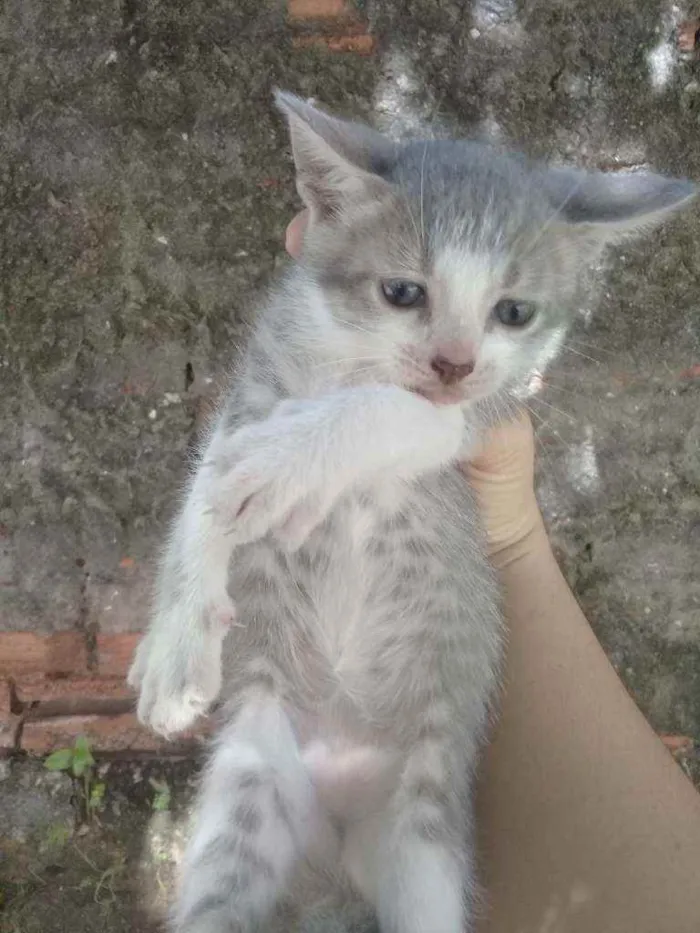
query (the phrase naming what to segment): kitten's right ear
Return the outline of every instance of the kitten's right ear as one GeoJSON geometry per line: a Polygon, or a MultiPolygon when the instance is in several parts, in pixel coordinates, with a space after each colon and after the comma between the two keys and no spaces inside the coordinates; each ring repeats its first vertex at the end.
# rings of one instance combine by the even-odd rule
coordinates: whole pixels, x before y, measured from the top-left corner
{"type": "Polygon", "coordinates": [[[348,205],[378,200],[390,190],[390,185],[377,173],[392,160],[393,146],[390,140],[366,126],[332,117],[291,94],[276,90],[275,102],[288,120],[297,177],[297,187],[300,195],[311,213],[311,221],[336,216],[348,205]]]}

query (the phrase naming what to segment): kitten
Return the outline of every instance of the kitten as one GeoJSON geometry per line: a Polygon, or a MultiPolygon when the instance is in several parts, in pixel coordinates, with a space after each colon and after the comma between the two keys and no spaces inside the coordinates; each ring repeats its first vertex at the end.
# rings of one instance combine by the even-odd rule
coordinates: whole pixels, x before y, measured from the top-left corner
{"type": "Polygon", "coordinates": [[[469,455],[493,413],[506,412],[528,381],[556,352],[574,310],[581,274],[607,245],[658,221],[693,197],[691,184],[646,174],[606,175],[543,167],[479,144],[454,141],[393,142],[366,127],[333,118],[292,96],[279,93],[276,101],[289,121],[300,194],[311,212],[302,255],[261,311],[252,339],[194,474],[163,562],[153,623],[137,654],[129,680],[140,687],[139,717],[165,736],[186,728],[222,694],[223,720],[203,785],[172,928],[179,933],[243,933],[271,923],[283,904],[321,898],[326,879],[360,893],[375,910],[382,933],[459,933],[472,928],[475,877],[471,803],[475,767],[497,685],[502,635],[497,593],[470,489],[454,465],[469,455]]]}

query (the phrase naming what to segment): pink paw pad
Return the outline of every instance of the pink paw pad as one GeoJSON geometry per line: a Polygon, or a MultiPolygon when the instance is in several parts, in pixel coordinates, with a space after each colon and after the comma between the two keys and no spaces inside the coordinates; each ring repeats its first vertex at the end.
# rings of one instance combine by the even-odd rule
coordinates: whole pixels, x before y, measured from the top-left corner
{"type": "Polygon", "coordinates": [[[233,604],[229,603],[217,603],[211,606],[207,616],[213,628],[225,631],[234,624],[236,613],[233,604]]]}

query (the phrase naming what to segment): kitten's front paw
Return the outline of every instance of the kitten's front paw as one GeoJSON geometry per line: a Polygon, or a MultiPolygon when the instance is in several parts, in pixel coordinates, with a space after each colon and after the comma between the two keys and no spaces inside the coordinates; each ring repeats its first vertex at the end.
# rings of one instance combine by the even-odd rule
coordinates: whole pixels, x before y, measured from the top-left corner
{"type": "Polygon", "coordinates": [[[138,719],[154,731],[166,737],[187,729],[198,717],[206,712],[218,695],[221,687],[221,651],[227,623],[233,620],[233,609],[227,610],[223,606],[215,609],[208,620],[200,619],[195,621],[181,617],[187,607],[179,606],[158,617],[152,628],[139,645],[128,678],[129,685],[139,690],[138,719]]]}
{"type": "Polygon", "coordinates": [[[274,537],[283,548],[289,552],[294,552],[302,546],[311,534],[326,518],[334,502],[332,496],[327,499],[320,496],[309,496],[291,510],[282,525],[273,530],[274,537]]]}
{"type": "Polygon", "coordinates": [[[282,430],[277,434],[266,424],[243,429],[232,438],[225,455],[227,470],[212,487],[209,496],[212,511],[224,525],[237,545],[260,539],[272,531],[290,550],[299,547],[315,527],[323,521],[336,498],[332,490],[323,493],[309,488],[309,469],[305,459],[309,452],[284,443],[282,430]]]}

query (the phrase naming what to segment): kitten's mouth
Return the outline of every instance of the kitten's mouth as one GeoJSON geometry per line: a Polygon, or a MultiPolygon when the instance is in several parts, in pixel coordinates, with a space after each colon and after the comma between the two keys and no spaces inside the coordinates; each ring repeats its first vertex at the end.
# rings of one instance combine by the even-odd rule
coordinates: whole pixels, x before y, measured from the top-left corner
{"type": "Polygon", "coordinates": [[[447,406],[460,404],[467,400],[464,392],[458,389],[436,388],[414,387],[410,387],[410,391],[422,396],[435,405],[447,406]]]}

